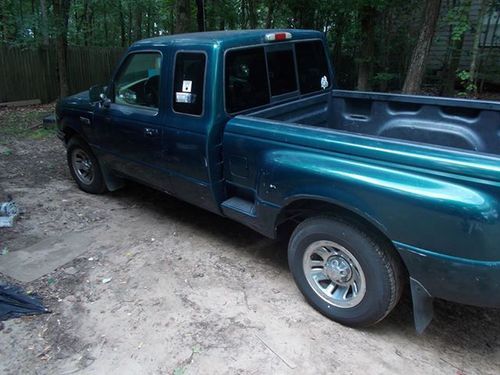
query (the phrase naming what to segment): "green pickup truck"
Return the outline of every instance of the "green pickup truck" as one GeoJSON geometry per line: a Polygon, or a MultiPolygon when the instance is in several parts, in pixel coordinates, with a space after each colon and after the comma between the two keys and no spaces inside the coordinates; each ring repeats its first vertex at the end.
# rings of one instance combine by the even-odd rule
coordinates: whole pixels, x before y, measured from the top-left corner
{"type": "Polygon", "coordinates": [[[288,262],[297,286],[310,304],[327,317],[350,327],[374,325],[388,315],[397,303],[406,284],[411,288],[417,331],[422,331],[431,322],[433,297],[485,307],[500,307],[500,103],[442,98],[345,91],[335,89],[333,71],[323,33],[306,30],[251,30],[186,34],[137,41],[129,49],[106,86],[94,86],[90,90],[61,100],[55,109],[59,136],[65,142],[69,168],[80,189],[93,194],[117,189],[130,178],[248,226],[270,238],[288,238],[288,262]]]}

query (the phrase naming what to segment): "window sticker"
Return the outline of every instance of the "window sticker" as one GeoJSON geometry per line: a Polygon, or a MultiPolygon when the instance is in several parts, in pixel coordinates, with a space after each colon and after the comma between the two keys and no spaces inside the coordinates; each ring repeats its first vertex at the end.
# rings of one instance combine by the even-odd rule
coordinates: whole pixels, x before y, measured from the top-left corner
{"type": "Polygon", "coordinates": [[[194,94],[183,92],[176,92],[176,101],[177,103],[181,103],[190,104],[195,103],[196,99],[196,95],[194,94]]]}
{"type": "Polygon", "coordinates": [[[182,87],[182,92],[189,93],[191,93],[192,89],[192,81],[188,80],[183,80],[182,87]]]}
{"type": "Polygon", "coordinates": [[[328,84],[328,80],[326,76],[323,76],[321,79],[321,88],[324,90],[328,87],[329,83],[328,84]]]}

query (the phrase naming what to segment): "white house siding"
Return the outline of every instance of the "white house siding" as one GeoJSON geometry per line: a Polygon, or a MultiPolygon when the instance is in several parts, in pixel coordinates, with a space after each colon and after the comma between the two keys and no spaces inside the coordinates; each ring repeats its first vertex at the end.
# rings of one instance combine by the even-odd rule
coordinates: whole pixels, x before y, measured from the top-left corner
{"type": "MultiPolygon", "coordinates": [[[[430,74],[439,74],[443,67],[448,52],[448,48],[450,33],[449,27],[445,19],[448,8],[452,5],[452,0],[442,0],[441,15],[437,30],[430,51],[427,62],[427,68],[430,74]]],[[[480,77],[491,83],[500,84],[500,39],[498,36],[500,32],[500,25],[496,33],[496,46],[492,47],[486,47],[482,49],[482,56],[480,73],[480,77]]],[[[474,34],[471,29],[465,35],[459,67],[459,69],[469,70],[470,66],[474,34]]],[[[472,0],[470,12],[470,23],[472,27],[476,28],[480,10],[480,0],[472,0]]],[[[500,9],[497,9],[496,17],[500,14],[500,9]]],[[[490,17],[488,12],[485,17],[490,17]]]]}

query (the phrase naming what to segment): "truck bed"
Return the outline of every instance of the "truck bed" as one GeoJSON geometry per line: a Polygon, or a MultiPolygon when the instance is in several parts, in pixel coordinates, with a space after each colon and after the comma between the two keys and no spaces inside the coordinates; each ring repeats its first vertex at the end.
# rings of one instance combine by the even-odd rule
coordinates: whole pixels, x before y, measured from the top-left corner
{"type": "Polygon", "coordinates": [[[333,90],[335,91],[295,101],[252,113],[248,116],[282,122],[309,125],[362,135],[387,138],[438,146],[442,146],[494,155],[500,155],[500,103],[493,102],[418,96],[333,90]]]}

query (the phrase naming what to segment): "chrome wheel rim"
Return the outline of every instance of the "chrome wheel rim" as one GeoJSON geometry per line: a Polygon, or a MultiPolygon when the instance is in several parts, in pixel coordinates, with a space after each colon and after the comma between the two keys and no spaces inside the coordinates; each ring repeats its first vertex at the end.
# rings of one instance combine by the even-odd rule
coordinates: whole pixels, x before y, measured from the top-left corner
{"type": "Polygon", "coordinates": [[[309,245],[304,253],[303,266],[304,273],[309,284],[316,294],[328,303],[340,308],[350,308],[359,304],[363,299],[366,293],[366,281],[364,273],[359,263],[352,253],[342,246],[335,242],[322,240],[324,241],[317,241],[309,245]]]}
{"type": "Polygon", "coordinates": [[[71,160],[73,169],[78,179],[83,183],[87,185],[91,184],[93,182],[95,175],[95,170],[92,161],[87,153],[83,149],[77,148],[72,151],[71,160]]]}

